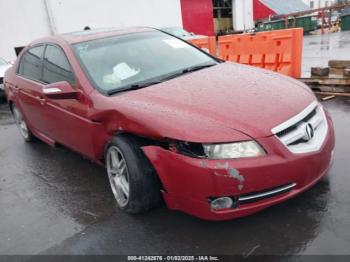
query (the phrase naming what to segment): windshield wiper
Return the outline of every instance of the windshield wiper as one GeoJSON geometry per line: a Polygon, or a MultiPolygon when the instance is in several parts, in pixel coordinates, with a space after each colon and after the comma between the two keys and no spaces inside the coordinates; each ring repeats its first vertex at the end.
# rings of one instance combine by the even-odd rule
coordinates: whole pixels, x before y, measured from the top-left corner
{"type": "Polygon", "coordinates": [[[128,85],[123,87],[114,89],[107,91],[107,93],[109,96],[117,93],[128,91],[135,90],[147,87],[153,85],[161,83],[163,81],[153,81],[151,82],[147,82],[143,83],[135,84],[128,85]]]}
{"type": "Polygon", "coordinates": [[[183,75],[184,74],[191,72],[197,71],[205,68],[211,67],[218,64],[214,63],[213,64],[209,64],[199,65],[187,68],[183,70],[182,71],[183,75]]]}
{"type": "Polygon", "coordinates": [[[181,71],[171,75],[167,77],[162,79],[162,81],[166,81],[180,76],[191,72],[198,71],[205,68],[211,67],[216,65],[218,64],[215,63],[211,64],[199,65],[191,67],[181,70],[181,71]]]}

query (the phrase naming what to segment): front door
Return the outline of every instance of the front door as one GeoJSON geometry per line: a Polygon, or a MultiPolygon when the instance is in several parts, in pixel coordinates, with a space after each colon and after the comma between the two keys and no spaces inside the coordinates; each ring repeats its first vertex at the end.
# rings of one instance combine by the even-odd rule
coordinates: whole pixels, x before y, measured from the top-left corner
{"type": "Polygon", "coordinates": [[[47,84],[53,84],[62,81],[66,81],[70,83],[73,88],[80,89],[81,94],[78,99],[52,99],[46,98],[46,102],[44,107],[44,116],[47,127],[46,133],[54,140],[66,146],[87,156],[91,157],[93,156],[92,131],[95,124],[88,119],[88,114],[90,102],[89,98],[80,87],[67,58],[63,50],[59,46],[53,45],[47,45],[44,56],[43,63],[43,81],[47,84]]]}

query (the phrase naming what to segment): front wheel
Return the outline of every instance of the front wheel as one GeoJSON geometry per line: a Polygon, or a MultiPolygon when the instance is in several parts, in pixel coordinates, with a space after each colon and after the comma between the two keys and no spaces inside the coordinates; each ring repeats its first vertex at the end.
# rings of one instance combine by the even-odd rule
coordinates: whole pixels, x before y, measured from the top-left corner
{"type": "Polygon", "coordinates": [[[138,140],[131,136],[127,135],[119,135],[121,136],[114,137],[109,145],[108,145],[105,156],[107,172],[111,188],[119,208],[128,213],[136,214],[144,212],[158,205],[161,200],[160,183],[156,174],[151,164],[144,154],[138,142],[138,140]]]}
{"type": "Polygon", "coordinates": [[[33,135],[29,129],[27,124],[20,110],[13,104],[12,107],[12,111],[15,122],[20,132],[20,133],[26,142],[30,142],[34,140],[34,136],[33,135]]]}

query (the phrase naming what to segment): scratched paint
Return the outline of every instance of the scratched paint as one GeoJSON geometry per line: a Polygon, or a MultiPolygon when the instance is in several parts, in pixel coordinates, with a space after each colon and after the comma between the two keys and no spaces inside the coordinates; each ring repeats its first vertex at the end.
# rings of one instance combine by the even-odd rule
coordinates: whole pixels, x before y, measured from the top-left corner
{"type": "Polygon", "coordinates": [[[223,163],[225,164],[217,163],[216,167],[218,168],[216,169],[228,169],[229,167],[229,163],[227,162],[223,163]]]}
{"type": "Polygon", "coordinates": [[[227,162],[226,162],[222,164],[221,163],[217,163],[216,166],[217,169],[224,169],[228,172],[225,174],[223,174],[217,171],[214,171],[214,175],[217,176],[225,176],[236,179],[240,182],[239,183],[237,187],[240,191],[243,189],[245,180],[244,176],[240,174],[238,170],[232,167],[229,167],[229,163],[227,162]]]}
{"type": "Polygon", "coordinates": [[[240,174],[238,170],[234,168],[229,168],[228,171],[229,178],[230,177],[237,179],[239,182],[238,189],[241,190],[243,189],[244,185],[244,180],[245,180],[243,176],[241,175],[240,174]]]}
{"type": "Polygon", "coordinates": [[[200,160],[199,165],[200,167],[205,168],[207,167],[206,163],[204,162],[206,161],[200,160]]]}

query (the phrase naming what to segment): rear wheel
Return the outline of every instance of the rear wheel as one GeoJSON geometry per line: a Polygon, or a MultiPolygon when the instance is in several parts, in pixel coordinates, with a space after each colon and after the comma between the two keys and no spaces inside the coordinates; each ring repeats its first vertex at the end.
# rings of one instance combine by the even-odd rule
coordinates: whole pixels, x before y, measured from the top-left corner
{"type": "Polygon", "coordinates": [[[21,134],[25,141],[29,142],[34,140],[34,136],[33,135],[29,129],[27,124],[20,110],[13,104],[12,107],[12,111],[15,122],[21,134]]]}
{"type": "Polygon", "coordinates": [[[136,214],[144,212],[158,205],[161,200],[160,185],[159,181],[151,164],[144,154],[138,142],[138,140],[131,136],[127,135],[119,135],[121,136],[114,137],[107,148],[105,158],[108,177],[113,194],[120,209],[128,213],[136,214]]]}

